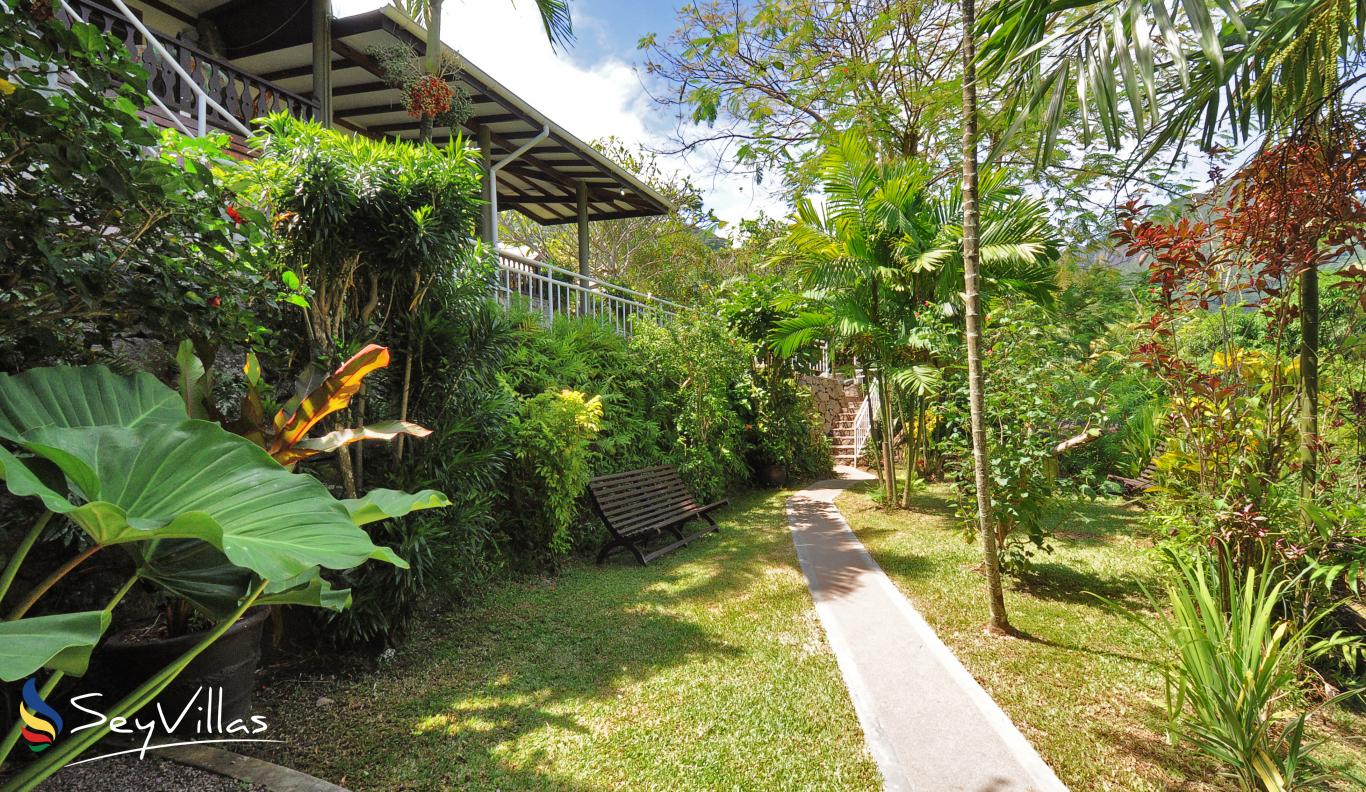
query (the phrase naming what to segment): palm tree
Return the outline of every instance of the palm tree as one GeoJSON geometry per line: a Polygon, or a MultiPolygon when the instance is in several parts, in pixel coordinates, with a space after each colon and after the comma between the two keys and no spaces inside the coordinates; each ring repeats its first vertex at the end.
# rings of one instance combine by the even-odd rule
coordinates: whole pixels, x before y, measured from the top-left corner
{"type": "Polygon", "coordinates": [[[1296,129],[1329,107],[1366,75],[1350,67],[1366,41],[1366,0],[1261,0],[1245,5],[1220,1],[1221,14],[1210,14],[1211,3],[1156,0],[1081,0],[1059,4],[1044,0],[1003,0],[984,15],[978,33],[986,35],[980,65],[995,77],[1038,87],[1016,95],[1009,104],[1017,131],[1026,119],[1039,119],[1039,162],[1051,156],[1059,128],[1067,121],[1067,96],[1075,94],[1085,145],[1091,141],[1094,119],[1110,148],[1120,148],[1128,131],[1147,142],[1136,162],[1141,164],[1167,145],[1184,143],[1196,131],[1204,148],[1212,147],[1221,130],[1244,142],[1264,132],[1272,140],[1296,129]]]}
{"type": "Polygon", "coordinates": [[[997,544],[990,489],[990,459],[986,442],[984,409],[985,388],[980,349],[981,324],[980,316],[979,268],[981,261],[979,229],[978,126],[976,59],[976,12],[974,0],[960,0],[963,30],[962,43],[963,70],[962,89],[962,258],[963,264],[965,339],[967,357],[973,466],[978,510],[978,531],[982,537],[990,619],[989,631],[1008,634],[1010,628],[1004,602],[1001,580],[999,549],[997,544]]]}
{"type": "Polygon", "coordinates": [[[858,357],[879,395],[879,414],[872,424],[880,446],[880,472],[888,503],[896,503],[896,481],[892,461],[892,402],[888,385],[889,367],[895,342],[893,302],[898,298],[891,286],[902,278],[895,251],[905,237],[924,233],[917,225],[925,216],[929,174],[925,165],[919,161],[880,162],[869,147],[865,137],[851,130],[834,142],[817,164],[825,201],[821,207],[805,197],[797,202],[797,218],[782,243],[779,256],[796,261],[808,285],[825,298],[827,312],[807,312],[779,327],[788,354],[832,329],[858,357]]]}
{"type": "MultiPolygon", "coordinates": [[[[396,0],[398,8],[412,18],[422,20],[427,29],[425,69],[428,75],[439,76],[442,72],[441,23],[443,0],[396,0]]],[[[547,38],[552,46],[567,45],[573,41],[572,20],[568,0],[535,0],[547,38]]],[[[419,139],[425,142],[431,140],[433,119],[425,114],[420,121],[419,139]]]]}
{"type": "MultiPolygon", "coordinates": [[[[961,190],[934,190],[928,168],[922,161],[879,162],[863,137],[852,131],[839,139],[817,163],[825,203],[819,207],[811,200],[798,201],[796,221],[780,245],[777,257],[795,262],[821,307],[778,323],[770,340],[780,354],[791,355],[819,339],[834,339],[855,353],[880,391],[880,412],[874,428],[880,442],[881,476],[891,504],[895,502],[895,475],[891,467],[893,426],[892,405],[898,391],[918,406],[933,388],[933,357],[916,325],[914,311],[928,301],[951,314],[962,315],[963,229],[959,221],[961,190]]],[[[1008,185],[1004,172],[990,172],[983,180],[982,253],[985,291],[991,295],[1016,294],[1045,304],[1052,298],[1059,244],[1043,203],[1008,185]]],[[[903,415],[903,427],[909,431],[911,421],[903,415]]]]}

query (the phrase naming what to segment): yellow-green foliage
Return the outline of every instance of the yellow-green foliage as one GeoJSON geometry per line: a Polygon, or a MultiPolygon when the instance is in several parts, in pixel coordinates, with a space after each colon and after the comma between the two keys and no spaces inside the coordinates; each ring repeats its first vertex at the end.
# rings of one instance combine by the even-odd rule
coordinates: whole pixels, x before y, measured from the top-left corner
{"type": "Polygon", "coordinates": [[[507,484],[512,491],[509,500],[515,511],[508,517],[520,525],[513,541],[530,541],[532,553],[546,549],[555,557],[572,549],[571,531],[577,517],[579,501],[592,475],[592,444],[600,430],[603,411],[600,396],[588,397],[579,390],[547,390],[523,402],[521,412],[512,419],[511,434],[515,443],[514,475],[507,484]]]}

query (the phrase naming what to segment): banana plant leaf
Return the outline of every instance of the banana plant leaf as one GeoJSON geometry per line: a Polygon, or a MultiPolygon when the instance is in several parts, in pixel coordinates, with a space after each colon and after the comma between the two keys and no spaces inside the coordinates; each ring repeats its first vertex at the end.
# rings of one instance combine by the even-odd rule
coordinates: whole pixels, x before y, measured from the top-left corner
{"type": "Polygon", "coordinates": [[[357,428],[341,429],[316,438],[307,438],[299,441],[274,453],[273,457],[282,465],[289,466],[306,459],[335,450],[351,443],[367,440],[389,442],[401,435],[407,435],[420,438],[426,437],[431,434],[431,430],[411,422],[396,420],[392,420],[357,428]]]}
{"type": "Polygon", "coordinates": [[[92,651],[109,625],[110,615],[108,611],[87,611],[26,618],[12,621],[0,621],[0,680],[11,682],[24,678],[45,667],[73,676],[81,676],[86,672],[92,651]]]}
{"type": "Polygon", "coordinates": [[[385,489],[376,489],[357,499],[348,499],[341,501],[356,525],[362,525],[390,518],[400,517],[417,510],[446,507],[451,503],[447,496],[438,491],[429,489],[414,493],[385,489]]]}
{"type": "Polygon", "coordinates": [[[16,441],[27,431],[42,427],[137,426],[147,423],[172,423],[185,420],[187,415],[180,396],[148,374],[119,375],[102,366],[72,367],[59,366],[32,369],[16,375],[0,375],[0,438],[16,441]]]}
{"type": "MultiPolygon", "coordinates": [[[[128,549],[139,563],[142,578],[185,600],[210,619],[217,620],[224,618],[236,610],[244,597],[260,580],[251,572],[235,565],[221,552],[207,543],[192,540],[166,539],[143,544],[128,545],[128,549]]],[[[257,604],[294,604],[340,611],[351,604],[350,590],[334,588],[315,570],[306,573],[298,583],[282,581],[283,590],[257,598],[257,604]]]]}
{"type": "Polygon", "coordinates": [[[349,569],[371,558],[406,568],[408,564],[387,548],[377,547],[352,520],[347,509],[311,476],[289,473],[254,444],[209,422],[186,420],[174,425],[143,422],[134,427],[41,428],[28,431],[18,445],[57,466],[65,475],[76,502],[46,485],[16,456],[0,448],[0,472],[13,495],[41,497],[48,508],[71,519],[97,543],[107,545],[177,538],[202,540],[221,551],[229,561],[271,582],[266,593],[281,593],[318,568],[349,569]]]}
{"type": "Polygon", "coordinates": [[[366,376],[376,370],[387,366],[390,361],[389,349],[372,343],[350,358],[303,398],[291,400],[273,419],[275,432],[268,449],[274,457],[304,439],[310,429],[326,416],[347,406],[352,398],[359,390],[366,376]]]}

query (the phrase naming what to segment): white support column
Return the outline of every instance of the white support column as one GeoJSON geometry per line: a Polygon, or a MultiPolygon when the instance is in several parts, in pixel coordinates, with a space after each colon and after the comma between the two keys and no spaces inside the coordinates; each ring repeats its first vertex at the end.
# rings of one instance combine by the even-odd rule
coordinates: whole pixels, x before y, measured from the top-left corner
{"type": "MultiPolygon", "coordinates": [[[[585,290],[590,288],[591,269],[590,264],[588,184],[584,181],[578,181],[577,186],[577,220],[578,242],[578,270],[580,275],[579,284],[585,290]]],[[[580,314],[588,314],[590,294],[581,291],[580,314]]]]}
{"type": "Polygon", "coordinates": [[[493,225],[496,221],[493,191],[496,189],[495,177],[492,171],[493,158],[491,132],[487,127],[481,126],[477,133],[482,162],[481,167],[483,178],[481,194],[484,204],[481,210],[479,231],[481,240],[492,247],[496,242],[496,234],[493,225]]]}

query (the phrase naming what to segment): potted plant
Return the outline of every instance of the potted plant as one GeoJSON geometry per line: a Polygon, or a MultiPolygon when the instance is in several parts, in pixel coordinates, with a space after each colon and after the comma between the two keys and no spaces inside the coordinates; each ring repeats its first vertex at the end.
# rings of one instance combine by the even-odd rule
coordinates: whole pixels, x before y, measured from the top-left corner
{"type": "MultiPolygon", "coordinates": [[[[39,758],[12,777],[4,789],[30,789],[108,733],[113,718],[129,716],[158,698],[186,668],[232,630],[255,606],[293,604],[340,609],[349,605],[349,592],[332,588],[321,571],[351,569],[370,559],[407,567],[390,549],[375,546],[360,525],[448,502],[440,493],[379,491],[358,499],[338,500],[314,477],[289,471],[258,445],[211,422],[187,418],[183,397],[146,374],[122,377],[101,366],[42,368],[0,379],[0,475],[11,495],[37,499],[45,508],[0,573],[0,601],[7,613],[0,625],[0,680],[11,682],[27,678],[37,696],[48,697],[65,675],[83,676],[117,606],[134,586],[143,581],[190,602],[214,622],[162,669],[142,669],[151,675],[105,712],[110,720],[98,727],[51,738],[39,758]],[[130,574],[100,611],[34,613],[48,606],[46,595],[91,557],[116,547],[127,553],[130,574]],[[84,535],[84,547],[22,597],[10,591],[31,549],[53,520],[68,520],[84,535]]],[[[0,742],[1,763],[21,737],[18,724],[0,742]]]]}
{"type": "MultiPolygon", "coordinates": [[[[387,348],[369,344],[311,389],[301,380],[299,395],[285,403],[268,421],[265,417],[267,400],[258,360],[249,352],[245,366],[246,390],[237,418],[223,421],[228,428],[263,448],[274,460],[291,470],[300,462],[362,440],[387,441],[404,434],[420,438],[430,431],[408,421],[390,421],[309,438],[308,433],[325,418],[345,408],[359,391],[365,377],[390,363],[387,348]]],[[[203,601],[200,593],[162,589],[157,618],[111,635],[97,654],[97,668],[104,673],[111,691],[131,691],[145,677],[145,669],[162,667],[178,656],[215,622],[222,610],[217,603],[203,601]]],[[[226,721],[246,718],[250,713],[263,627],[270,614],[266,607],[251,611],[191,663],[157,699],[167,711],[180,712],[204,699],[202,691],[213,690],[213,708],[226,721]]],[[[198,542],[173,542],[160,549],[156,562],[163,567],[198,569],[198,586],[228,585],[234,590],[241,587],[239,568],[212,555],[212,549],[198,542]]],[[[210,375],[186,340],[177,353],[179,394],[189,416],[218,415],[211,399],[210,375]]],[[[425,492],[431,506],[442,505],[430,490],[425,492]]],[[[372,494],[372,499],[386,497],[382,489],[372,494]]],[[[194,729],[194,722],[184,721],[183,728],[194,729]]]]}
{"type": "Polygon", "coordinates": [[[778,488],[787,484],[788,474],[787,458],[788,450],[785,446],[784,439],[771,433],[760,432],[752,456],[752,465],[757,483],[762,486],[778,488]]]}

